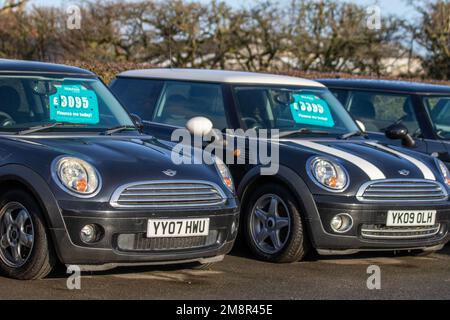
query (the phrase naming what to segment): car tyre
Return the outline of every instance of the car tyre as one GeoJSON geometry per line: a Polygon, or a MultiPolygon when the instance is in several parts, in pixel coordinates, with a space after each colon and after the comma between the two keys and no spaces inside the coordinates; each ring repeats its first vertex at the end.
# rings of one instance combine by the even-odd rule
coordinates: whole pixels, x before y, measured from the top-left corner
{"type": "Polygon", "coordinates": [[[6,275],[12,278],[22,280],[32,280],[45,278],[50,273],[57,261],[42,211],[39,205],[33,197],[28,193],[20,189],[16,189],[5,192],[0,198],[0,269],[6,275]]]}
{"type": "Polygon", "coordinates": [[[280,263],[290,263],[302,260],[307,253],[309,245],[301,215],[301,211],[296,200],[288,189],[281,185],[271,183],[258,188],[250,195],[248,200],[244,206],[244,231],[247,243],[250,249],[259,259],[271,262],[280,263]]]}

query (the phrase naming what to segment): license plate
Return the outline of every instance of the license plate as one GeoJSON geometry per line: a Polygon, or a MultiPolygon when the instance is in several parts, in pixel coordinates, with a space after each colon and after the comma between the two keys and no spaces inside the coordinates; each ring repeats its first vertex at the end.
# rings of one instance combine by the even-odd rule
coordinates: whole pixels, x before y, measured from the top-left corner
{"type": "Polygon", "coordinates": [[[431,226],[435,225],[436,217],[436,210],[425,210],[423,211],[388,211],[387,222],[387,227],[404,226],[431,226]]]}
{"type": "Polygon", "coordinates": [[[204,218],[202,219],[183,219],[175,220],[168,219],[148,220],[147,237],[150,238],[179,237],[206,236],[209,234],[209,228],[210,218],[204,218]]]}

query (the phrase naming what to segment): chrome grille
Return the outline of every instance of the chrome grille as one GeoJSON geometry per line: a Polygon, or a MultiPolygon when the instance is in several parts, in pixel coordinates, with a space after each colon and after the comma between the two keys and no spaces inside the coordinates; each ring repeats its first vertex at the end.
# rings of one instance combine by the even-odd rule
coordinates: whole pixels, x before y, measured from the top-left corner
{"type": "Polygon", "coordinates": [[[441,224],[437,224],[433,226],[421,227],[389,227],[382,225],[363,225],[361,230],[361,234],[363,238],[372,239],[398,239],[400,240],[432,238],[438,234],[441,228],[441,224]]]}
{"type": "Polygon", "coordinates": [[[448,199],[448,194],[445,188],[439,183],[435,181],[425,180],[385,180],[381,181],[369,182],[361,187],[357,195],[358,200],[364,202],[401,202],[440,201],[448,199]]]}
{"type": "Polygon", "coordinates": [[[114,207],[158,208],[179,207],[198,207],[219,205],[225,203],[226,197],[221,188],[211,182],[199,181],[153,181],[149,182],[145,182],[129,184],[118,189],[111,198],[111,205],[114,207]]]}

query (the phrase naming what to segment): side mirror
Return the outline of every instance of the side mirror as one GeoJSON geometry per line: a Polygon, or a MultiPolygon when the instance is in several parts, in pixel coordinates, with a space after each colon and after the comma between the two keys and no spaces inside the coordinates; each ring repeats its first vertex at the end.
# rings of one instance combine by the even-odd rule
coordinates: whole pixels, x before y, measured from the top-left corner
{"type": "Polygon", "coordinates": [[[385,130],[385,134],[389,139],[398,140],[402,140],[402,144],[407,147],[414,147],[415,145],[415,140],[413,139],[409,133],[407,128],[402,124],[394,124],[390,126],[385,130]]]}
{"type": "Polygon", "coordinates": [[[212,131],[213,127],[213,123],[208,118],[204,117],[195,117],[191,119],[186,123],[186,127],[189,132],[193,135],[200,136],[204,136],[209,135],[212,131]]]}
{"type": "Polygon", "coordinates": [[[364,133],[366,132],[366,128],[363,122],[359,120],[356,120],[356,123],[360,130],[364,133]]]}
{"type": "Polygon", "coordinates": [[[140,131],[142,131],[144,128],[144,124],[142,120],[138,115],[134,114],[130,114],[131,118],[133,122],[139,130],[140,131]]]}

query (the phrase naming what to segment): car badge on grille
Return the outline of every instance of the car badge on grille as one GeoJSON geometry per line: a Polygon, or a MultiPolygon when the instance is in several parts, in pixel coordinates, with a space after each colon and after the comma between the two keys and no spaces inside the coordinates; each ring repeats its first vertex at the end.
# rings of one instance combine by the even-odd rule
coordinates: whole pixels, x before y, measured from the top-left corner
{"type": "Polygon", "coordinates": [[[408,170],[401,170],[400,169],[399,174],[403,176],[408,176],[410,175],[410,171],[408,170]]]}
{"type": "Polygon", "coordinates": [[[161,172],[165,173],[164,174],[170,177],[174,177],[177,173],[178,172],[170,169],[168,169],[161,172]]]}

